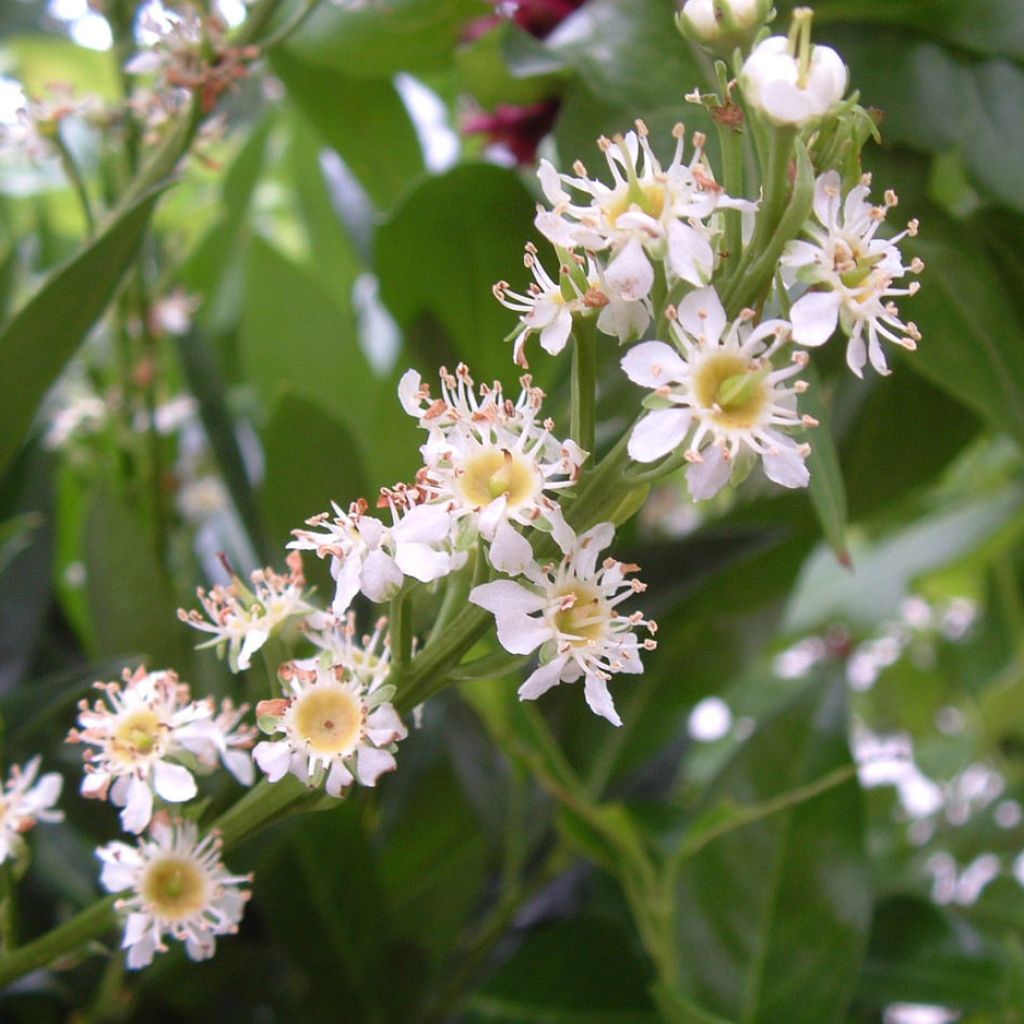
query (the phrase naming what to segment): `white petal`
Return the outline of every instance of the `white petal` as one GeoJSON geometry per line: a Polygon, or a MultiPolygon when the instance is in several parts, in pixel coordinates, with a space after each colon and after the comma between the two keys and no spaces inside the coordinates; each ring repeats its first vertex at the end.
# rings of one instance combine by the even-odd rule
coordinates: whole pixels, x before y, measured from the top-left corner
{"type": "Polygon", "coordinates": [[[401,572],[422,582],[429,582],[447,575],[451,570],[451,556],[443,551],[438,551],[424,543],[402,543],[395,548],[395,563],[401,572]]]}
{"type": "Polygon", "coordinates": [[[353,599],[360,589],[360,577],[362,569],[362,559],[353,552],[342,561],[338,559],[332,560],[332,572],[337,582],[336,592],[332,604],[332,611],[337,617],[342,617],[348,609],[353,599]],[[337,573],[334,572],[337,564],[337,573]]]}
{"type": "Polygon", "coordinates": [[[729,480],[733,463],[723,458],[723,448],[719,445],[710,445],[702,451],[703,462],[691,464],[687,470],[687,485],[694,500],[706,500],[716,495],[729,480]]]}
{"type": "Polygon", "coordinates": [[[252,655],[256,653],[266,642],[270,634],[269,630],[249,628],[246,632],[244,640],[237,658],[237,670],[245,670],[250,668],[252,655]]]}
{"type": "Polygon", "coordinates": [[[153,795],[148,785],[133,776],[128,787],[127,801],[120,817],[123,828],[127,831],[137,834],[142,832],[152,817],[153,803],[153,795]]]}
{"type": "Polygon", "coordinates": [[[560,310],[555,318],[540,330],[539,337],[541,347],[551,355],[556,355],[563,350],[570,335],[573,321],[572,314],[569,308],[563,304],[560,304],[560,310]]]}
{"type": "Polygon", "coordinates": [[[513,611],[528,612],[538,611],[545,607],[545,598],[512,581],[500,580],[478,586],[472,590],[469,596],[470,602],[491,612],[495,615],[513,611]]]}
{"type": "Polygon", "coordinates": [[[809,346],[818,346],[828,341],[836,330],[841,300],[839,292],[831,291],[811,291],[802,296],[791,308],[791,321],[793,325],[793,338],[796,343],[809,346]]]}
{"type": "Polygon", "coordinates": [[[433,505],[419,505],[411,509],[391,531],[392,535],[396,542],[403,543],[410,541],[431,544],[440,543],[447,539],[451,531],[451,515],[443,504],[433,505]]]}
{"type": "Polygon", "coordinates": [[[377,746],[384,746],[403,739],[408,735],[407,730],[393,706],[388,703],[375,708],[367,717],[366,726],[366,734],[373,744],[377,746]]]}
{"type": "Polygon", "coordinates": [[[561,656],[534,671],[520,687],[517,694],[521,700],[533,700],[558,684],[560,680],[560,674],[566,662],[566,656],[561,656]]]}
{"type": "Polygon", "coordinates": [[[253,750],[252,755],[254,760],[272,783],[278,781],[288,772],[291,759],[291,750],[289,744],[285,741],[264,741],[257,744],[253,750]]]}
{"type": "Polygon", "coordinates": [[[777,453],[766,452],[762,455],[762,459],[765,475],[772,481],[789,488],[802,488],[809,484],[810,475],[804,460],[797,445],[791,444],[786,446],[778,445],[777,453]]]}
{"type": "Polygon", "coordinates": [[[615,530],[614,523],[604,522],[596,525],[580,536],[577,544],[575,562],[577,573],[585,578],[594,574],[598,557],[611,543],[614,538],[615,530]]]}
{"type": "Polygon", "coordinates": [[[633,237],[629,241],[608,266],[605,277],[608,283],[623,299],[638,300],[647,296],[653,284],[654,276],[652,267],[639,240],[633,237]]]}
{"type": "Polygon", "coordinates": [[[689,225],[673,220],[668,227],[668,254],[669,264],[673,272],[681,279],[697,286],[704,285],[711,276],[714,260],[714,255],[710,244],[705,235],[689,225]]]}
{"type": "Polygon", "coordinates": [[[633,346],[621,360],[620,365],[630,380],[642,386],[656,388],[685,380],[688,373],[688,366],[675,349],[662,341],[647,341],[633,346]]]}
{"type": "Polygon", "coordinates": [[[547,641],[553,639],[552,629],[544,620],[532,617],[519,610],[495,614],[498,639],[504,649],[510,653],[523,655],[531,653],[547,641]]]}
{"type": "Polygon", "coordinates": [[[617,337],[621,344],[642,336],[651,318],[643,301],[629,301],[613,298],[602,308],[597,320],[597,327],[601,332],[617,337]]]}
{"type": "Polygon", "coordinates": [[[254,779],[254,768],[252,758],[249,752],[236,750],[225,753],[222,758],[224,765],[239,783],[244,786],[252,786],[254,779]]]}
{"type": "Polygon", "coordinates": [[[352,774],[341,760],[334,760],[325,784],[325,789],[329,796],[340,798],[344,789],[351,785],[354,780],[352,774]]]}
{"type": "Polygon", "coordinates": [[[813,201],[813,208],[816,216],[823,226],[830,227],[836,223],[840,206],[841,186],[840,176],[836,170],[830,170],[816,178],[813,201]]]}
{"type": "Polygon", "coordinates": [[[505,520],[497,528],[489,552],[491,564],[499,571],[509,575],[518,575],[524,570],[527,564],[533,560],[533,550],[528,540],[505,520]]]}
{"type": "Polygon", "coordinates": [[[726,324],[726,315],[716,291],[713,287],[707,287],[692,292],[685,296],[678,308],[679,322],[688,334],[711,345],[717,345],[726,324]]]}
{"type": "Polygon", "coordinates": [[[373,602],[380,603],[390,599],[403,583],[403,574],[393,559],[380,549],[368,553],[361,568],[360,581],[362,592],[373,602]]]}
{"type": "Polygon", "coordinates": [[[585,679],[584,690],[587,703],[594,713],[606,719],[616,726],[621,726],[622,722],[616,711],[605,680],[595,675],[588,674],[585,679]]]}
{"type": "Polygon", "coordinates": [[[196,796],[197,790],[195,780],[189,770],[183,766],[159,760],[154,767],[153,779],[155,792],[163,799],[169,802],[180,803],[191,799],[196,796]]]}
{"type": "Polygon", "coordinates": [[[363,744],[358,749],[356,757],[356,772],[360,783],[365,786],[373,787],[381,775],[395,770],[397,766],[394,757],[388,751],[379,749],[363,744]]]}
{"type": "Polygon", "coordinates": [[[687,409],[665,409],[651,411],[636,424],[628,443],[628,453],[633,460],[640,462],[652,462],[679,447],[683,442],[690,428],[692,417],[691,411],[687,409]]]}
{"type": "Polygon", "coordinates": [[[413,369],[409,369],[401,377],[398,387],[398,395],[403,408],[409,415],[419,418],[422,414],[422,402],[417,396],[422,383],[421,375],[413,369]]]}

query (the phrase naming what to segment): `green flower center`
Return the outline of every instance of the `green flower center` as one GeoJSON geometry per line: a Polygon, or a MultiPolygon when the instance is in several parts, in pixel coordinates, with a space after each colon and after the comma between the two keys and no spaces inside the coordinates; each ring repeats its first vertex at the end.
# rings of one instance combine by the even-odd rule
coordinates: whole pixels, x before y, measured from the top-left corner
{"type": "Polygon", "coordinates": [[[509,508],[515,508],[525,503],[536,493],[536,473],[531,464],[507,450],[490,449],[479,453],[468,460],[464,467],[464,473],[459,479],[459,487],[463,497],[471,506],[481,508],[489,504],[496,498],[505,495],[509,508]]]}
{"type": "Polygon", "coordinates": [[[126,715],[117,726],[113,740],[113,752],[122,760],[130,762],[140,757],[147,757],[159,748],[163,732],[158,714],[147,708],[141,708],[126,715]]]}
{"type": "Polygon", "coordinates": [[[763,371],[751,371],[740,356],[722,354],[713,356],[702,365],[695,377],[695,390],[698,401],[702,407],[719,409],[712,416],[713,421],[723,426],[734,428],[749,428],[758,422],[768,398],[768,392],[763,371]]]}
{"type": "Polygon", "coordinates": [[[210,884],[206,873],[191,859],[174,856],[167,856],[155,861],[147,868],[142,881],[141,892],[144,900],[154,908],[158,916],[166,920],[179,921],[187,919],[202,911],[209,901],[210,884]]]}
{"type": "Polygon", "coordinates": [[[605,602],[593,591],[582,587],[575,587],[564,592],[563,597],[571,595],[576,599],[571,607],[556,613],[554,620],[556,629],[562,634],[575,638],[570,641],[574,647],[587,646],[589,642],[598,640],[604,635],[609,617],[609,610],[605,602]]]}

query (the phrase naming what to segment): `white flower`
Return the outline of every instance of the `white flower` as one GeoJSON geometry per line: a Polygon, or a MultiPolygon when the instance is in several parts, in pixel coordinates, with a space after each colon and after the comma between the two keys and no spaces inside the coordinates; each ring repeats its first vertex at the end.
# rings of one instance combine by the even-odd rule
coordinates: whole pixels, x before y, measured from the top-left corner
{"type": "Polygon", "coordinates": [[[150,2],[143,7],[137,18],[137,30],[144,47],[125,64],[124,70],[130,74],[162,73],[171,85],[185,85],[183,80],[199,73],[203,66],[202,48],[204,40],[203,20],[198,10],[189,4],[180,4],[177,10],[169,8],[163,4],[150,2]]]}
{"type": "Polygon", "coordinates": [[[406,575],[425,583],[443,577],[464,563],[466,555],[451,551],[451,515],[444,506],[415,504],[418,495],[400,487],[382,494],[382,500],[390,509],[393,522],[391,527],[367,513],[367,503],[361,500],[352,504],[347,515],[333,502],[334,519],[326,512],[307,520],[307,525],[315,529],[292,531],[295,538],[287,547],[294,549],[315,551],[319,558],[331,557],[331,572],[337,586],[331,610],[338,616],[343,615],[357,593],[361,592],[374,603],[387,602],[400,588],[406,575]]]}
{"type": "Polygon", "coordinates": [[[216,768],[219,760],[242,786],[251,786],[254,779],[254,770],[250,750],[254,743],[257,731],[253,726],[242,724],[242,720],[249,710],[251,705],[244,703],[237,706],[227,697],[222,702],[220,711],[210,720],[203,720],[177,729],[176,738],[181,747],[191,753],[202,768],[209,772],[216,768]]]}
{"type": "Polygon", "coordinates": [[[31,99],[15,111],[15,122],[0,123],[0,157],[19,156],[32,161],[38,161],[59,155],[58,136],[63,122],[69,118],[93,119],[98,117],[103,109],[102,101],[95,95],[76,97],[72,86],[66,83],[53,83],[48,86],[48,94],[45,98],[31,99]]]}
{"type": "Polygon", "coordinates": [[[598,569],[597,556],[611,541],[615,530],[611,523],[601,523],[579,537],[561,520],[553,532],[565,556],[557,565],[528,564],[524,570],[528,584],[503,579],[475,587],[469,600],[494,614],[499,641],[510,654],[529,654],[540,648],[541,666],[528,677],[518,692],[521,699],[534,699],[562,681],[571,682],[583,677],[586,701],[592,710],[617,726],[621,724],[606,683],[614,673],[643,673],[639,649],[654,649],[654,639],[639,640],[634,630],[640,626],[653,633],[657,627],[638,612],[624,616],[615,609],[623,600],[646,589],[639,581],[627,579],[627,574],[638,568],[607,558],[598,569]]]}
{"type": "Polygon", "coordinates": [[[21,837],[39,821],[56,822],[63,820],[63,812],[53,808],[60,795],[63,781],[58,773],[48,773],[36,780],[42,757],[36,755],[22,767],[16,765],[11,767],[7,780],[0,792],[0,865],[18,853],[23,841],[21,837]]]}
{"type": "Polygon", "coordinates": [[[590,254],[585,257],[560,251],[573,263],[560,266],[559,281],[553,279],[538,260],[535,246],[528,242],[524,262],[534,277],[525,294],[514,292],[508,282],[500,281],[493,288],[494,295],[505,307],[522,314],[519,327],[514,334],[514,361],[526,369],[525,343],[533,333],[538,333],[542,349],[554,356],[564,349],[572,330],[574,317],[593,316],[597,310],[597,326],[603,333],[616,336],[622,344],[639,337],[650,321],[650,302],[648,298],[634,299],[626,298],[609,283],[602,264],[590,254]]]}
{"type": "Polygon", "coordinates": [[[395,770],[394,745],[407,736],[407,730],[389,700],[393,689],[368,686],[364,674],[332,663],[329,652],[318,659],[307,659],[283,665],[280,672],[285,698],[261,702],[256,708],[260,728],[269,735],[284,734],[282,739],[259,742],[252,755],[271,783],[279,781],[288,772],[313,789],[324,783],[327,794],[337,797],[356,780],[363,786],[374,786],[382,774],[395,770]]]}
{"type": "Polygon", "coordinates": [[[510,525],[534,526],[547,519],[559,506],[548,494],[575,484],[586,455],[572,440],[560,441],[552,436],[553,422],[540,419],[543,393],[532,386],[530,376],[521,377],[521,394],[514,404],[504,397],[500,383],[481,387],[478,398],[468,368],[460,363],[454,375],[441,368],[441,400],[434,402],[417,372],[408,370],[399,385],[403,405],[430,433],[428,441],[420,448],[426,465],[417,478],[418,485],[429,501],[443,503],[456,521],[469,519],[490,544],[491,562],[502,571],[513,572],[532,557],[530,543],[510,525]]]}
{"type": "Polygon", "coordinates": [[[344,617],[322,614],[310,618],[307,635],[311,642],[323,651],[329,652],[331,665],[343,668],[369,692],[377,690],[382,687],[390,671],[390,649],[387,642],[387,617],[382,617],[376,621],[373,633],[359,637],[356,630],[355,612],[348,612],[344,617]]]}
{"type": "Polygon", "coordinates": [[[133,970],[149,965],[157,952],[166,952],[165,936],[184,942],[188,957],[196,962],[214,956],[217,935],[235,934],[251,893],[239,887],[253,878],[230,874],[220,860],[221,840],[215,832],[199,839],[197,825],[189,820],[172,824],[161,816],[154,820],[149,836],[133,847],[121,842],[111,842],[95,851],[103,864],[100,882],[110,892],[123,894],[114,906],[126,916],[122,948],[127,950],[127,966],[133,970]]]}
{"type": "Polygon", "coordinates": [[[739,43],[745,34],[762,24],[771,5],[763,0],[686,0],[681,11],[677,16],[677,22],[684,34],[698,43],[711,45],[723,40],[739,43]]]}
{"type": "Polygon", "coordinates": [[[263,646],[272,634],[290,619],[307,614],[314,609],[305,601],[301,556],[296,551],[287,557],[289,572],[285,577],[268,568],[254,571],[250,576],[252,590],[245,586],[236,575],[228,585],[216,585],[209,592],[199,587],[197,594],[209,619],[205,619],[195,610],[178,609],[178,617],[185,623],[201,631],[212,634],[212,639],[197,646],[227,648],[230,668],[234,672],[250,668],[252,656],[263,646]]]}
{"type": "Polygon", "coordinates": [[[685,445],[688,486],[695,501],[712,497],[729,481],[737,455],[760,456],[767,477],[786,487],[803,487],[809,478],[804,461],[810,450],[777,429],[814,425],[814,421],[797,413],[795,396],[806,387],[800,381],[787,388],[782,383],[799,372],[807,361],[804,353],[794,353],[791,365],[774,370],[769,359],[788,338],[789,324],[772,319],[751,330],[744,315],[727,326],[725,313],[713,287],[689,293],[679,307],[673,330],[679,349],[659,341],[644,342],[630,349],[621,364],[631,381],[654,390],[646,404],[656,405],[634,428],[627,448],[632,459],[650,463],[685,445]]]}
{"type": "Polygon", "coordinates": [[[810,44],[810,26],[808,17],[799,21],[794,14],[794,32],[789,40],[783,36],[772,36],[756,46],[744,64],[739,79],[743,94],[750,105],[765,115],[775,125],[802,126],[826,114],[832,106],[842,99],[847,87],[848,71],[840,56],[830,47],[810,44]]]}
{"type": "Polygon", "coordinates": [[[886,192],[884,205],[876,208],[867,202],[871,177],[866,176],[841,202],[841,180],[834,169],[820,176],[815,183],[814,217],[803,229],[811,241],[797,240],[788,243],[780,262],[795,272],[797,278],[812,287],[791,308],[794,341],[813,347],[827,342],[839,325],[848,336],[847,363],[859,377],[868,361],[881,374],[889,373],[881,343],[882,338],[914,351],[921,336],[915,324],[902,322],[892,298],[916,294],[920,284],[916,281],[903,288],[892,287],[894,281],[909,273],[919,273],[925,264],[916,258],[904,267],[897,243],[907,235],[917,234],[917,221],[911,221],[906,230],[887,240],[874,237],[888,210],[898,202],[894,192],[886,192]]]}
{"type": "Polygon", "coordinates": [[[133,674],[125,670],[124,683],[95,683],[107,701],[79,702],[78,728],[69,731],[68,742],[82,742],[97,749],[84,751],[85,773],[80,792],[87,798],[107,799],[123,809],[120,816],[123,827],[133,833],[141,833],[152,818],[154,794],[169,803],[179,803],[192,799],[198,791],[191,770],[179,762],[187,752],[183,736],[193,750],[203,737],[215,742],[212,704],[208,701],[191,702],[189,689],[171,670],[148,673],[141,667],[133,674]]]}
{"type": "Polygon", "coordinates": [[[542,160],[537,174],[553,210],[540,210],[534,223],[553,244],[567,250],[579,247],[595,252],[611,251],[603,279],[622,300],[635,301],[647,298],[655,278],[651,260],[665,261],[672,276],[699,286],[709,280],[714,264],[710,233],[701,221],[720,207],[746,208],[751,204],[727,198],[714,181],[703,154],[704,135],[694,133],[694,153],[688,165],[683,162],[684,127],[678,124],[673,132],[678,142],[670,165],[663,169],[648,143],[646,126],[638,120],[637,130],[611,140],[600,139],[614,183],[610,186],[588,177],[585,167],[578,163],[574,166],[577,176],[559,174],[551,164],[542,160]],[[565,187],[588,198],[585,203],[576,203],[565,187]]]}

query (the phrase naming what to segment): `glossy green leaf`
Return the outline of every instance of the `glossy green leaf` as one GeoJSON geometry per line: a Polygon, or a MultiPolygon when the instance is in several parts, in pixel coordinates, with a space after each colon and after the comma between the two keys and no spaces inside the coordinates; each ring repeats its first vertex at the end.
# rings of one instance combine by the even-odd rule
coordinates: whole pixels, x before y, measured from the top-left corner
{"type": "MultiPolygon", "coordinates": [[[[859,785],[852,779],[778,813],[720,835],[677,864],[675,914],[681,987],[701,1008],[744,1024],[838,1024],[842,1021],[858,974],[869,923],[870,882],[863,847],[863,810],[859,785]]],[[[832,685],[820,680],[809,685],[774,717],[763,722],[708,790],[702,805],[708,808],[727,800],[742,804],[763,803],[850,765],[842,680],[832,685]]]]}
{"type": "Polygon", "coordinates": [[[188,675],[189,651],[196,636],[177,620],[174,594],[167,576],[156,559],[152,541],[134,509],[112,490],[106,487],[95,493],[86,523],[84,553],[87,568],[86,585],[100,656],[131,655],[143,657],[151,668],[173,668],[188,675]]]}
{"type": "MultiPolygon", "coordinates": [[[[377,265],[382,297],[402,327],[410,327],[423,314],[431,314],[443,327],[456,358],[467,362],[477,380],[514,377],[511,346],[501,340],[514,328],[516,317],[497,302],[490,289],[497,280],[510,279],[514,286],[523,286],[528,273],[522,266],[522,247],[532,235],[534,204],[514,172],[486,164],[465,165],[421,183],[380,227],[377,242],[377,265]]],[[[417,368],[426,373],[434,360],[416,359],[417,368]]],[[[539,370],[552,361],[537,361],[539,370]]]]}
{"type": "Polygon", "coordinates": [[[390,79],[396,72],[405,71],[417,74],[441,70],[450,63],[452,50],[462,34],[465,25],[474,18],[493,14],[492,9],[476,0],[389,0],[388,4],[319,5],[314,13],[289,41],[287,49],[309,63],[343,70],[352,77],[390,79]]]}
{"type": "Polygon", "coordinates": [[[1018,115],[1024,96],[1024,68],[1001,58],[965,60],[944,47],[904,29],[843,26],[843,30],[836,29],[834,41],[841,48],[860,90],[862,102],[882,109],[884,116],[881,127],[885,141],[902,143],[933,153],[957,149],[973,181],[994,197],[1024,210],[1024,125],[1018,115]]]}
{"type": "Polygon", "coordinates": [[[275,51],[272,61],[274,69],[286,84],[290,97],[329,146],[336,150],[379,208],[388,209],[423,169],[420,144],[404,104],[391,81],[348,77],[335,67],[323,67],[297,57],[288,49],[275,51]]]}
{"type": "Polygon", "coordinates": [[[9,390],[0,406],[0,470],[8,463],[31,424],[40,401],[94,323],[100,318],[138,251],[161,190],[152,193],[114,218],[80,253],[48,276],[42,285],[0,331],[0,380],[18,382],[17,388],[9,390]]]}
{"type": "Polygon", "coordinates": [[[352,501],[368,493],[367,475],[356,444],[349,430],[340,422],[290,388],[280,388],[271,408],[264,439],[266,474],[262,495],[262,502],[273,550],[279,550],[290,537],[290,531],[301,527],[308,517],[330,509],[332,499],[345,509],[352,501]]]}
{"type": "Polygon", "coordinates": [[[243,370],[257,388],[263,401],[269,405],[278,387],[285,384],[344,423],[351,429],[367,422],[372,405],[373,389],[366,384],[374,378],[360,349],[351,317],[347,317],[319,281],[263,241],[254,240],[249,256],[246,278],[246,298],[239,342],[243,370]]]}
{"type": "Polygon", "coordinates": [[[649,1004],[645,966],[638,961],[626,934],[611,921],[581,918],[540,929],[528,936],[520,949],[470,1000],[469,1022],[511,1024],[541,1020],[550,1024],[655,1024],[659,1019],[649,1004]]]}
{"type": "Polygon", "coordinates": [[[1024,445],[1024,325],[983,252],[962,231],[956,241],[917,240],[911,251],[925,260],[927,282],[912,302],[912,314],[924,334],[919,357],[907,360],[909,365],[981,415],[994,427],[1005,431],[1024,445]]]}
{"type": "Polygon", "coordinates": [[[975,51],[982,54],[1024,59],[1024,8],[1015,0],[912,0],[908,2],[894,2],[890,0],[826,0],[815,6],[816,24],[826,26],[835,19],[911,26],[931,35],[953,43],[955,47],[975,51]]]}
{"type": "Polygon", "coordinates": [[[871,628],[898,616],[900,602],[907,596],[914,580],[960,560],[981,547],[993,543],[1010,544],[1024,529],[1019,513],[1024,503],[1024,492],[1016,486],[1005,487],[970,503],[930,515],[871,544],[859,536],[851,538],[851,553],[856,572],[851,573],[839,567],[829,553],[821,551],[808,561],[795,588],[785,619],[786,628],[795,633],[809,632],[835,621],[843,621],[856,628],[871,628]]]}

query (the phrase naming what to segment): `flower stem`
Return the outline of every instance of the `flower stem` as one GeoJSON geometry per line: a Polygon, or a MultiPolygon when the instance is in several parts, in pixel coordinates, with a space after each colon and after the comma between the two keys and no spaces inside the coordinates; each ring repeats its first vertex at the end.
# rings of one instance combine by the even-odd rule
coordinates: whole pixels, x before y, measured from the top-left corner
{"type": "Polygon", "coordinates": [[[596,324],[591,318],[575,320],[573,328],[574,338],[572,361],[571,394],[571,437],[582,449],[589,453],[594,452],[595,430],[596,379],[596,324]]]}
{"type": "Polygon", "coordinates": [[[62,168],[78,199],[85,221],[87,238],[91,238],[95,234],[96,220],[82,174],[70,149],[65,142],[62,136],[58,124],[50,136],[59,156],[62,168]]]}

